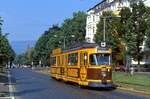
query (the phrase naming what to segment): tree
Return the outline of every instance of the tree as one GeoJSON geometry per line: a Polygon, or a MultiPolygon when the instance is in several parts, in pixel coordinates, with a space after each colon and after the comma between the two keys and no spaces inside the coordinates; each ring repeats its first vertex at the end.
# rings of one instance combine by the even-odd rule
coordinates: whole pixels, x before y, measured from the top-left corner
{"type": "Polygon", "coordinates": [[[107,46],[111,46],[113,50],[113,60],[115,61],[113,61],[115,65],[118,64],[123,65],[124,63],[124,46],[122,42],[122,38],[121,38],[122,36],[120,32],[118,32],[121,26],[120,23],[121,19],[114,15],[112,11],[105,11],[107,12],[103,12],[102,17],[101,15],[100,20],[98,24],[97,25],[97,29],[96,33],[94,37],[95,42],[99,44],[100,45],[103,41],[104,21],[104,17],[106,20],[105,25],[106,37],[106,41],[105,41],[107,44],[107,46]]]}
{"type": "MultiPolygon", "coordinates": [[[[148,22],[146,22],[146,20],[149,21],[149,16],[148,12],[149,10],[146,11],[146,8],[143,2],[142,1],[138,1],[140,2],[132,3],[132,10],[131,12],[130,8],[126,8],[126,7],[121,10],[120,13],[121,18],[118,20],[113,21],[112,19],[111,25],[109,28],[107,23],[106,25],[108,29],[107,29],[107,33],[111,33],[110,37],[112,37],[111,40],[107,41],[108,44],[113,45],[113,51],[122,52],[123,52],[124,49],[128,49],[126,50],[128,54],[129,55],[135,60],[138,61],[138,66],[140,66],[140,62],[142,58],[143,54],[141,46],[142,46],[144,41],[145,41],[145,37],[147,34],[147,38],[149,38],[149,32],[150,30],[147,29],[147,26],[150,26],[148,22]],[[119,51],[117,50],[119,48],[120,49],[119,51]],[[148,16],[147,17],[147,18],[144,17],[148,16]],[[116,47],[117,49],[115,49],[116,47]],[[121,46],[123,47],[120,47],[121,46]]],[[[103,23],[101,20],[100,22],[97,26],[97,33],[95,36],[96,43],[97,41],[99,44],[102,40],[102,33],[103,23]]],[[[149,39],[147,39],[147,43],[149,40],[149,39]]],[[[139,69],[140,71],[140,68],[139,69]]]]}
{"type": "Polygon", "coordinates": [[[42,35],[38,40],[35,46],[34,60],[38,63],[40,60],[43,65],[49,65],[50,51],[51,53],[52,49],[59,48],[65,49],[64,48],[63,46],[65,42],[66,47],[65,45],[66,48],[75,43],[84,42],[85,38],[85,34],[86,20],[86,14],[83,12],[79,12],[81,11],[74,13],[73,12],[73,17],[65,20],[61,27],[57,25],[54,25],[47,30],[42,35]],[[74,37],[71,36],[74,35],[74,37]]]}
{"type": "Polygon", "coordinates": [[[59,26],[55,25],[54,25],[50,28],[49,29],[49,30],[44,32],[44,33],[38,40],[35,46],[35,52],[34,57],[36,61],[37,59],[39,63],[40,60],[42,63],[42,64],[47,65],[49,65],[49,57],[50,49],[54,49],[55,48],[60,47],[59,42],[60,38],[59,35],[61,32],[61,30],[59,26]],[[57,36],[57,37],[54,36],[58,35],[57,36]]]}
{"type": "Polygon", "coordinates": [[[146,14],[146,8],[143,2],[140,1],[139,3],[134,3],[132,6],[132,12],[130,17],[127,21],[126,26],[126,32],[124,38],[126,42],[129,55],[135,60],[138,61],[138,70],[140,70],[140,62],[142,58],[143,54],[141,46],[142,46],[144,41],[145,41],[146,31],[147,26],[146,23],[145,18],[144,18],[146,14]]]}
{"type": "Polygon", "coordinates": [[[150,7],[146,7],[146,12],[145,19],[147,24],[146,35],[146,47],[150,48],[150,7]]]}
{"type": "Polygon", "coordinates": [[[96,43],[101,44],[102,41],[103,43],[103,34],[104,30],[103,32],[104,28],[104,21],[103,23],[104,19],[105,17],[106,19],[106,21],[105,24],[106,22],[105,26],[106,36],[106,40],[107,44],[111,44],[111,41],[109,41],[113,39],[109,39],[112,37],[111,33],[112,35],[111,31],[112,33],[112,26],[109,24],[111,24],[110,21],[109,23],[111,17],[116,16],[112,14],[114,13],[111,11],[105,11],[107,12],[103,12],[102,17],[101,15],[100,20],[98,24],[97,25],[97,30],[95,35],[94,40],[96,43]],[[108,18],[109,16],[110,18],[108,18]]]}
{"type": "Polygon", "coordinates": [[[5,34],[2,34],[2,26],[1,28],[3,20],[2,20],[0,16],[0,65],[3,65],[1,64],[6,65],[9,61],[10,63],[11,64],[15,57],[15,53],[10,44],[9,43],[8,39],[7,38],[7,34],[3,35],[5,34]]]}
{"type": "Polygon", "coordinates": [[[83,12],[79,12],[81,11],[73,13],[73,18],[66,19],[62,25],[62,26],[61,28],[64,34],[64,36],[66,39],[66,47],[73,44],[74,43],[80,43],[85,41],[86,29],[85,30],[86,24],[86,17],[87,15],[83,12]],[[74,35],[74,37],[70,36],[73,35],[74,35]]]}

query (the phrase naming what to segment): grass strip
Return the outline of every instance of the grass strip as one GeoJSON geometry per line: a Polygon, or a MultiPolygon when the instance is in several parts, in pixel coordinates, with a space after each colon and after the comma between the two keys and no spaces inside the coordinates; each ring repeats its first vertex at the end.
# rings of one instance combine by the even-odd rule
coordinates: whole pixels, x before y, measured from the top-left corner
{"type": "Polygon", "coordinates": [[[133,76],[128,73],[120,72],[113,72],[113,79],[114,83],[120,86],[130,88],[134,88],[132,89],[142,91],[149,92],[150,92],[150,75],[144,74],[136,74],[136,72],[133,76]]]}

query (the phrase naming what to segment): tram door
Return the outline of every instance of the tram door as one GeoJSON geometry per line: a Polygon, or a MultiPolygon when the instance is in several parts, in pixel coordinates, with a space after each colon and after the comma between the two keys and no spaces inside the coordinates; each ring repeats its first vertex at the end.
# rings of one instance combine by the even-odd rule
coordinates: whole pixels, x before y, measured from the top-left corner
{"type": "Polygon", "coordinates": [[[86,80],[87,72],[88,58],[88,53],[86,52],[81,52],[80,55],[80,77],[81,81],[85,81],[86,80]]]}

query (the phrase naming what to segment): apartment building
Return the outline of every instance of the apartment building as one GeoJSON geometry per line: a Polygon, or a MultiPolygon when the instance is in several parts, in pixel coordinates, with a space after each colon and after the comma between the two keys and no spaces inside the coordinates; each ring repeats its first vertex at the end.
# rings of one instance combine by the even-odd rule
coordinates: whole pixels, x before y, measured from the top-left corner
{"type": "MultiPolygon", "coordinates": [[[[89,42],[93,43],[94,41],[94,35],[96,34],[97,26],[97,25],[100,20],[100,16],[101,16],[103,11],[107,11],[110,10],[114,12],[114,14],[117,14],[115,15],[119,14],[120,9],[123,7],[130,7],[130,3],[133,3],[138,1],[140,0],[102,0],[102,1],[93,7],[88,10],[87,13],[86,29],[86,41],[89,42]]],[[[150,64],[150,50],[144,46],[144,45],[143,43],[143,47],[142,47],[144,51],[145,54],[142,62],[140,63],[145,64],[150,64]]],[[[150,0],[143,0],[146,6],[150,6],[150,0]]],[[[131,64],[137,64],[137,62],[132,60],[131,58],[131,64]]]]}

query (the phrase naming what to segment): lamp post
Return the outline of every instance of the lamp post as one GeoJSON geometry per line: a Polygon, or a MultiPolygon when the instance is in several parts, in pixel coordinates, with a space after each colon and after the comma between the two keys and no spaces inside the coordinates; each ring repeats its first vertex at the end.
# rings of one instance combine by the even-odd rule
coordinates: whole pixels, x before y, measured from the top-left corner
{"type": "Polygon", "coordinates": [[[103,20],[104,24],[103,31],[103,40],[105,43],[106,37],[106,17],[104,17],[103,20]]]}
{"type": "Polygon", "coordinates": [[[120,18],[120,16],[106,16],[101,18],[103,18],[103,26],[104,24],[103,29],[103,42],[101,42],[101,46],[104,47],[106,46],[106,19],[111,18],[120,18]]]}

